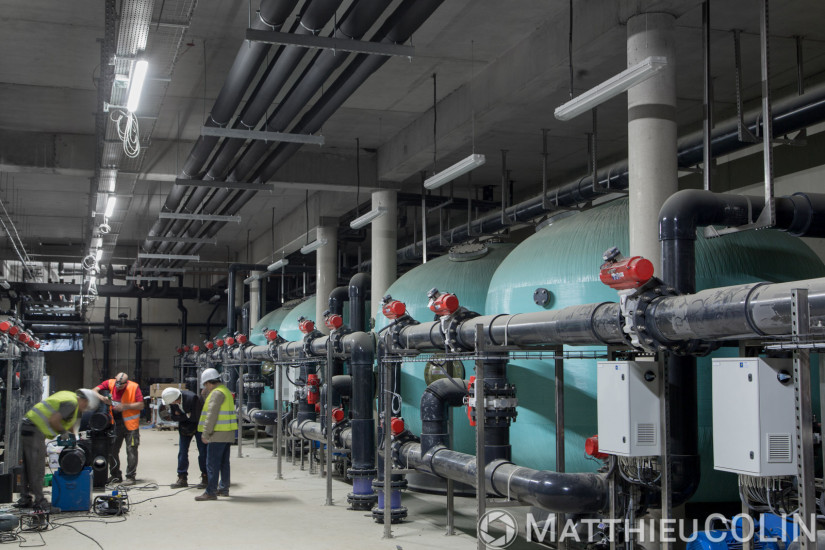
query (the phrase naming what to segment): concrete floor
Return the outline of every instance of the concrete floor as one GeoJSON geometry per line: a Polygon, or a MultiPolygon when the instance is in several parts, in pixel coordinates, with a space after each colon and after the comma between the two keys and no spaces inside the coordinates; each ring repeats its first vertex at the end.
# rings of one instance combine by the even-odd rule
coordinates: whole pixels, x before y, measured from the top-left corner
{"type": "MultiPolygon", "coordinates": [[[[251,438],[245,438],[242,458],[238,458],[237,447],[231,448],[232,479],[231,496],[214,502],[196,502],[192,499],[202,491],[195,489],[173,490],[168,486],[176,479],[177,432],[142,429],[137,485],[156,483],[160,486],[154,491],[133,488],[129,493],[133,508],[124,521],[77,513],[56,514],[52,519],[58,523],[66,523],[94,539],[106,550],[136,543],[179,550],[245,546],[251,548],[303,549],[309,546],[318,548],[411,550],[428,548],[475,549],[475,500],[467,498],[456,498],[456,536],[444,536],[445,516],[445,497],[405,492],[403,502],[410,510],[409,520],[393,527],[393,540],[383,539],[383,526],[373,522],[368,512],[347,510],[346,498],[351,486],[335,478],[333,485],[334,507],[324,506],[326,480],[283,461],[283,480],[275,480],[275,460],[272,456],[271,439],[261,439],[259,448],[253,447],[251,438]]],[[[70,528],[59,527],[42,533],[46,546],[63,549],[92,549],[99,547],[70,528]]],[[[192,445],[190,475],[197,478],[196,453],[192,445]]],[[[37,534],[24,534],[28,542],[24,546],[40,542],[37,534]]]]}

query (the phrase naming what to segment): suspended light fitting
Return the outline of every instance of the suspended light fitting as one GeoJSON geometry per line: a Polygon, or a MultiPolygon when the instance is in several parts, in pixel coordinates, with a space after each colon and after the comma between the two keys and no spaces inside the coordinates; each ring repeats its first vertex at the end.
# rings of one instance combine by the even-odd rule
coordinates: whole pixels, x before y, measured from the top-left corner
{"type": "Polygon", "coordinates": [[[142,90],[148,70],[148,61],[141,59],[135,62],[130,80],[129,92],[126,106],[129,113],[134,113],[137,109],[141,98],[142,90]]]}
{"type": "Polygon", "coordinates": [[[319,239],[321,240],[316,240],[306,245],[300,249],[300,252],[305,255],[311,253],[315,251],[321,247],[327,244],[327,239],[319,239]]]}
{"type": "Polygon", "coordinates": [[[110,195],[107,200],[106,207],[104,215],[105,218],[110,218],[113,214],[116,204],[116,196],[110,195]]]}
{"type": "Polygon", "coordinates": [[[481,154],[471,154],[471,155],[442,171],[425,180],[424,187],[428,189],[435,189],[478,167],[483,165],[486,161],[485,155],[481,154]]]}
{"type": "Polygon", "coordinates": [[[387,213],[387,207],[379,207],[370,211],[350,222],[350,227],[353,229],[359,229],[368,225],[373,221],[387,213]]]}
{"type": "Polygon", "coordinates": [[[570,120],[583,113],[626,91],[630,88],[648,79],[667,66],[667,57],[651,56],[636,64],[558,107],[554,112],[555,118],[564,121],[570,120]]]}
{"type": "Polygon", "coordinates": [[[267,268],[267,272],[273,272],[282,268],[289,265],[289,260],[285,258],[277,261],[271,264],[267,268]]]}

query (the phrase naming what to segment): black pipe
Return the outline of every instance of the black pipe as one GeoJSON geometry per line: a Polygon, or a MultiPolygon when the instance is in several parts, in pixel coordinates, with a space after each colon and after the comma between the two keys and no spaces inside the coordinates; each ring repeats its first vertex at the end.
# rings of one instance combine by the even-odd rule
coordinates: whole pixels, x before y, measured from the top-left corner
{"type": "MultiPolygon", "coordinates": [[[[307,397],[304,396],[298,400],[297,415],[296,419],[300,422],[309,421],[315,421],[317,417],[314,404],[308,403],[307,397]]],[[[306,384],[309,374],[315,374],[315,366],[307,363],[302,363],[300,366],[300,372],[298,380],[295,382],[306,384]]]]}
{"type": "Polygon", "coordinates": [[[187,345],[188,321],[188,312],[187,308],[183,304],[182,298],[178,298],[177,305],[178,310],[181,312],[181,327],[180,342],[180,346],[183,347],[187,345]]]}
{"type": "Polygon", "coordinates": [[[331,313],[339,315],[343,315],[344,303],[349,301],[349,288],[346,286],[340,286],[333,289],[330,293],[328,301],[328,308],[331,313]]]}
{"type": "Polygon", "coordinates": [[[466,381],[459,379],[441,378],[429,384],[422,396],[420,404],[420,413],[422,425],[421,440],[421,449],[424,454],[437,445],[449,448],[448,429],[448,422],[449,418],[448,407],[461,407],[464,403],[464,398],[468,395],[466,381]]]}
{"type": "Polygon", "coordinates": [[[374,387],[373,368],[375,353],[372,335],[362,332],[358,332],[348,336],[351,343],[350,358],[350,369],[352,377],[351,421],[352,439],[352,467],[348,473],[353,480],[353,491],[347,498],[355,509],[371,509],[377,498],[372,488],[372,481],[376,474],[375,453],[375,433],[373,415],[374,387]]]}
{"type": "MultiPolygon", "coordinates": [[[[138,298],[136,297],[176,299],[180,297],[187,300],[207,299],[212,296],[203,296],[202,289],[188,287],[184,288],[175,288],[167,287],[158,293],[157,286],[151,286],[144,289],[140,289],[131,284],[123,286],[108,283],[104,285],[97,285],[98,297],[138,298]]],[[[10,282],[13,289],[20,294],[49,293],[73,295],[82,294],[81,285],[64,283],[46,283],[10,282]]],[[[216,291],[213,295],[219,295],[216,291]]]]}
{"type": "Polygon", "coordinates": [[[136,307],[136,321],[134,342],[135,344],[135,357],[134,380],[139,384],[141,383],[142,375],[142,353],[143,333],[142,310],[142,298],[137,298],[136,307]]]}
{"type": "MultiPolygon", "coordinates": [[[[595,513],[606,510],[608,506],[608,483],[605,475],[588,473],[562,473],[524,468],[503,460],[497,460],[487,464],[485,469],[486,485],[489,490],[500,496],[516,500],[528,505],[534,505],[553,512],[566,513],[595,513]]],[[[411,467],[426,473],[430,473],[475,487],[477,483],[477,457],[437,446],[422,455],[420,443],[408,443],[401,446],[398,461],[402,467],[411,467]]]]}
{"type": "Polygon", "coordinates": [[[349,284],[350,322],[350,327],[353,331],[362,332],[365,330],[366,320],[366,303],[370,289],[370,276],[366,273],[356,273],[350,280],[349,284]]]}
{"type": "Polygon", "coordinates": [[[235,291],[236,273],[241,270],[250,271],[259,271],[266,272],[268,266],[264,265],[237,263],[233,263],[228,267],[227,316],[227,324],[228,334],[231,336],[235,334],[237,327],[236,320],[236,300],[235,291]]]}
{"type": "MultiPolygon", "coordinates": [[[[588,174],[548,192],[545,202],[541,195],[507,208],[503,217],[499,211],[472,221],[469,225],[465,223],[427,238],[427,250],[436,250],[448,243],[452,245],[465,241],[475,235],[493,233],[516,221],[529,221],[561,207],[573,206],[586,202],[603,194],[605,190],[622,191],[629,187],[628,162],[624,160],[599,169],[597,176],[599,186],[594,188],[592,175],[588,174]]],[[[825,84],[809,89],[801,96],[795,95],[775,103],[773,107],[773,128],[776,135],[791,133],[811,126],[825,119],[825,84]]],[[[733,120],[715,126],[711,142],[713,156],[717,157],[742,149],[752,144],[738,140],[737,120],[733,120]]],[[[702,162],[703,133],[698,131],[679,140],[678,151],[678,163],[680,167],[690,167],[702,162]]],[[[422,253],[422,241],[400,248],[397,252],[399,262],[418,260],[422,253]]],[[[748,114],[750,129],[754,132],[761,131],[761,111],[748,114]]]]}

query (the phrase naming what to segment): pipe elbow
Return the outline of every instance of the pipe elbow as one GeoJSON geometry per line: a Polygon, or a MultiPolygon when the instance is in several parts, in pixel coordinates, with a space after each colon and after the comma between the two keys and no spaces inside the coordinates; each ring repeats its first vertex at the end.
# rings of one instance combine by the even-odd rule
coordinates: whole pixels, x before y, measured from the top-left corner
{"type": "Polygon", "coordinates": [[[340,286],[335,288],[330,292],[328,300],[328,308],[333,314],[342,315],[343,313],[344,302],[349,301],[349,287],[345,286],[340,286]]]}
{"type": "Polygon", "coordinates": [[[428,385],[422,397],[422,410],[425,397],[435,399],[439,402],[455,407],[460,406],[464,404],[464,397],[468,394],[466,381],[460,379],[450,378],[441,378],[428,385]]]}
{"type": "Polygon", "coordinates": [[[348,291],[350,300],[359,298],[366,299],[366,293],[369,289],[370,285],[370,276],[366,273],[357,273],[350,279],[348,291]]]}
{"type": "Polygon", "coordinates": [[[375,350],[374,340],[371,333],[357,332],[345,337],[349,340],[351,348],[350,355],[353,363],[367,363],[372,364],[374,360],[375,350]]]}
{"type": "Polygon", "coordinates": [[[332,377],[331,385],[334,392],[341,396],[352,396],[352,379],[351,375],[337,375],[332,377]]]}
{"type": "Polygon", "coordinates": [[[764,201],[758,197],[750,197],[741,195],[719,194],[703,190],[688,189],[676,192],[667,199],[660,210],[659,219],[659,241],[684,239],[695,240],[697,227],[712,225],[724,225],[735,226],[742,225],[757,217],[764,205],[764,201]]]}

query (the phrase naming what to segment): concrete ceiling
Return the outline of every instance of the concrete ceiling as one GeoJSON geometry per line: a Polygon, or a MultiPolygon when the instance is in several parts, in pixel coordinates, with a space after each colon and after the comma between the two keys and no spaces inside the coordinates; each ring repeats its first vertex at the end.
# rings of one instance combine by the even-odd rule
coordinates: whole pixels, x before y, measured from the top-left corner
{"type": "MultiPolygon", "coordinates": [[[[360,138],[362,183],[366,187],[389,183],[416,192],[422,171],[433,170],[433,78],[436,74],[437,168],[444,168],[474,150],[487,155],[488,163],[473,174],[473,186],[499,185],[501,167],[500,150],[505,149],[517,197],[528,197],[540,187],[542,127],[550,131],[551,181],[565,182],[586,172],[588,115],[563,124],[552,117],[553,110],[568,98],[568,1],[446,0],[413,36],[414,58],[391,58],[322,126],[325,147],[304,146],[272,179],[290,183],[259,194],[241,210],[242,224],[228,224],[217,234],[218,245],[201,247],[202,258],[225,262],[246,247],[247,240],[269,235],[272,226],[303,207],[308,184],[355,185],[355,142],[360,138]]],[[[89,216],[94,191],[97,91],[105,13],[101,0],[5,0],[0,18],[0,195],[30,255],[37,260],[79,261],[87,250],[89,233],[98,222],[89,216]]],[[[151,133],[136,175],[120,174],[116,193],[125,198],[115,218],[119,239],[111,257],[118,263],[131,263],[154,221],[218,94],[249,24],[248,3],[237,0],[198,0],[179,48],[170,79],[149,80],[143,100],[157,112],[140,122],[142,130],[151,133]]],[[[696,129],[702,120],[701,3],[697,0],[576,0],[574,4],[573,61],[577,94],[625,68],[626,19],[639,11],[669,11],[677,15],[678,119],[681,133],[696,129]]],[[[805,83],[820,82],[825,64],[825,4],[816,0],[772,0],[772,86],[778,97],[796,90],[797,67],[795,35],[803,37],[805,83]]],[[[732,28],[743,30],[744,96],[750,103],[759,99],[759,11],[753,0],[713,0],[712,7],[713,77],[718,117],[735,107],[732,28]]],[[[598,143],[599,163],[625,157],[626,151],[626,101],[620,97],[599,108],[598,143]]],[[[153,23],[175,20],[176,2],[154,2],[153,23]]],[[[355,207],[355,196],[329,204],[316,214],[335,217],[355,207]]],[[[271,108],[275,109],[313,56],[307,54],[271,108]]],[[[164,39],[150,30],[148,49],[173,47],[151,41],[164,39]]],[[[3,257],[14,257],[8,239],[3,238],[3,257]]],[[[394,0],[373,31],[402,1],[394,0]]],[[[291,240],[304,229],[294,228],[294,233],[275,241],[291,240]]],[[[344,0],[338,14],[342,14],[353,0],[344,0]]],[[[321,94],[308,99],[309,109],[321,94]]]]}

